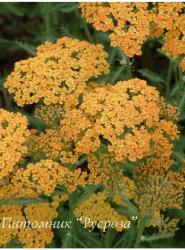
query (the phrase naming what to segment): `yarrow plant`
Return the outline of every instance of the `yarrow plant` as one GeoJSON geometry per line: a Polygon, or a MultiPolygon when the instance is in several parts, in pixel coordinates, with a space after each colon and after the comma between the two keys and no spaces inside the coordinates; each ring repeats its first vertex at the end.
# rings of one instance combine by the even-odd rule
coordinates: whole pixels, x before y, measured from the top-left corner
{"type": "Polygon", "coordinates": [[[128,57],[132,57],[135,55],[141,55],[142,51],[141,50],[143,43],[150,37],[157,37],[164,36],[164,44],[162,48],[166,54],[172,57],[181,59],[181,65],[184,71],[184,31],[185,16],[183,14],[184,3],[170,3],[172,4],[164,3],[81,3],[82,15],[98,30],[110,32],[109,36],[113,47],[120,47],[128,57]]]}
{"type": "MultiPolygon", "coordinates": [[[[157,239],[173,236],[178,229],[181,218],[170,216],[170,210],[183,211],[185,172],[183,167],[175,167],[178,162],[173,156],[174,146],[180,139],[180,129],[178,125],[179,113],[178,101],[170,102],[161,95],[154,82],[147,81],[132,73],[130,58],[142,55],[142,48],[147,40],[161,38],[163,42],[161,52],[174,60],[181,74],[184,69],[184,3],[80,3],[80,9],[87,33],[87,20],[96,30],[107,32],[110,40],[110,47],[119,48],[120,64],[129,75],[123,78],[118,74],[111,79],[111,62],[108,48],[99,43],[93,43],[65,36],[52,43],[48,41],[38,46],[35,56],[16,62],[4,85],[13,98],[17,112],[0,108],[0,244],[3,248],[12,242],[22,247],[35,248],[51,247],[56,238],[61,247],[90,247],[84,242],[88,236],[92,245],[96,247],[96,239],[97,235],[111,247],[111,238],[119,237],[121,241],[114,244],[114,247],[127,246],[138,247],[142,240],[157,239]],[[71,222],[64,228],[54,228],[55,220],[71,222]],[[29,116],[25,111],[27,107],[31,109],[29,116]],[[122,242],[122,238],[126,240],[127,244],[122,242]],[[34,124],[42,124],[39,128],[34,124]],[[124,228],[125,223],[130,226],[124,228]]],[[[115,53],[111,58],[118,58],[115,53]]]]}

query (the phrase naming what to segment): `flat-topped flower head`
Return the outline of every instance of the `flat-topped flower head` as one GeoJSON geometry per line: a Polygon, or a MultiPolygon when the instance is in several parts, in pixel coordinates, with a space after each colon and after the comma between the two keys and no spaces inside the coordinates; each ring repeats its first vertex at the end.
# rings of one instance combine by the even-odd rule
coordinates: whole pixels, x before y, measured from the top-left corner
{"type": "MultiPolygon", "coordinates": [[[[60,135],[67,142],[73,142],[74,148],[74,152],[78,155],[87,154],[98,151],[102,144],[107,148],[108,152],[113,159],[118,162],[129,161],[136,161],[156,152],[159,151],[158,147],[164,148],[165,145],[168,151],[172,149],[171,141],[172,141],[178,138],[178,130],[172,118],[168,119],[168,114],[162,115],[164,113],[164,106],[158,92],[154,87],[148,86],[144,80],[136,79],[125,81],[121,81],[112,86],[108,84],[104,86],[100,85],[100,86],[92,84],[92,88],[90,88],[84,93],[82,103],[76,110],[74,109],[67,113],[61,121],[61,128],[60,135]]],[[[173,109],[173,115],[175,116],[174,111],[173,109]]]]}
{"type": "Polygon", "coordinates": [[[128,57],[132,57],[135,55],[141,55],[141,49],[142,45],[146,39],[149,34],[150,21],[150,17],[148,9],[148,3],[81,3],[81,8],[82,14],[86,19],[90,23],[98,30],[111,32],[110,33],[109,37],[111,41],[111,46],[116,47],[120,47],[128,57]]]}
{"type": "Polygon", "coordinates": [[[146,40],[147,40],[151,37],[157,37],[164,36],[164,45],[162,48],[168,55],[176,58],[179,56],[184,56],[185,47],[184,38],[184,15],[183,13],[184,3],[113,3],[81,3],[81,9],[82,15],[87,21],[92,24],[95,29],[109,33],[110,42],[112,47],[120,47],[126,56],[131,57],[142,54],[142,46],[146,40]]]}
{"type": "Polygon", "coordinates": [[[74,92],[79,85],[82,85],[91,78],[95,78],[102,74],[108,73],[108,64],[106,60],[108,54],[103,50],[103,46],[99,44],[96,45],[83,41],[66,37],[63,37],[54,44],[47,42],[37,48],[37,52],[35,57],[15,63],[14,70],[8,77],[4,85],[8,90],[9,92],[14,94],[14,99],[19,106],[23,106],[26,104],[38,103],[42,98],[45,104],[49,105],[50,104],[63,103],[63,100],[67,94],[74,92]]]}
{"type": "Polygon", "coordinates": [[[185,43],[185,16],[183,12],[183,8],[185,7],[185,3],[155,3],[154,7],[151,11],[151,12],[153,16],[153,23],[151,31],[151,36],[156,37],[162,36],[164,39],[164,43],[162,47],[162,49],[168,56],[173,58],[176,59],[181,59],[181,64],[180,64],[183,70],[185,70],[184,63],[183,64],[184,59],[185,43]]]}

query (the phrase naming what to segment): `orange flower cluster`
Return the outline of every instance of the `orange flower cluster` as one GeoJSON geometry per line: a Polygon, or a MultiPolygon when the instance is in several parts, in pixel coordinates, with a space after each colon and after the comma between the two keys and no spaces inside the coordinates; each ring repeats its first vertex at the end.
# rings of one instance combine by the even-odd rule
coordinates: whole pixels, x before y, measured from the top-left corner
{"type": "Polygon", "coordinates": [[[74,92],[79,85],[83,86],[91,77],[97,77],[102,74],[108,73],[108,64],[106,61],[108,54],[104,51],[102,45],[94,45],[84,41],[79,41],[79,40],[66,37],[63,37],[54,44],[47,42],[45,44],[38,47],[36,56],[16,63],[13,72],[8,77],[4,85],[9,91],[11,93],[15,94],[14,98],[18,105],[21,106],[28,104],[38,103],[42,98],[45,104],[49,105],[50,104],[63,103],[65,96],[72,92],[74,92]]]}
{"type": "Polygon", "coordinates": [[[46,126],[50,128],[56,127],[60,125],[60,120],[62,119],[64,112],[64,107],[62,105],[56,104],[52,104],[54,105],[47,105],[49,106],[43,105],[42,105],[36,108],[33,115],[35,118],[40,120],[45,123],[46,126]]]}
{"type": "Polygon", "coordinates": [[[161,101],[157,91],[153,88],[146,85],[146,82],[138,79],[118,83],[114,86],[109,85],[103,86],[93,85],[84,92],[83,101],[79,107],[75,108],[64,114],[61,122],[61,126],[54,130],[48,130],[40,135],[31,135],[28,147],[31,155],[41,158],[60,159],[63,164],[70,163],[75,163],[81,155],[95,152],[102,144],[102,140],[107,141],[107,147],[108,151],[116,161],[134,161],[154,152],[154,143],[157,142],[155,146],[166,145],[166,149],[171,149],[171,145],[168,139],[164,135],[164,130],[173,139],[177,139],[177,129],[171,120],[159,120],[162,115],[161,101]],[[130,109],[129,113],[123,112],[130,109]]]}
{"type": "MultiPolygon", "coordinates": [[[[63,113],[59,124],[39,135],[34,130],[28,140],[28,148],[29,156],[41,161],[35,164],[29,164],[21,174],[18,170],[17,175],[24,181],[24,185],[28,186],[32,185],[32,189],[36,189],[38,193],[42,192],[47,195],[51,195],[56,189],[57,185],[63,185],[69,192],[73,192],[79,187],[84,187],[89,184],[94,185],[101,184],[104,188],[104,194],[115,203],[119,205],[123,205],[122,194],[129,199],[133,199],[138,203],[141,213],[145,213],[142,207],[142,201],[148,198],[140,196],[141,189],[136,190],[135,183],[141,188],[143,183],[144,177],[134,182],[124,175],[123,171],[118,164],[124,164],[130,161],[133,162],[144,159],[147,157],[153,157],[150,159],[158,159],[157,163],[146,164],[142,163],[139,168],[148,176],[156,176],[160,172],[168,171],[172,164],[171,155],[173,146],[172,142],[178,138],[178,131],[176,126],[177,114],[176,108],[170,105],[165,103],[164,99],[159,97],[157,90],[153,87],[148,86],[145,81],[138,79],[131,79],[133,80],[119,82],[115,85],[90,83],[84,90],[82,98],[76,106],[63,113]],[[87,155],[86,168],[77,168],[73,171],[68,169],[69,166],[74,166],[85,153],[87,155]],[[61,162],[56,164],[55,160],[61,162]],[[29,181],[31,175],[32,182],[29,181]],[[100,151],[103,146],[104,150],[100,151]]],[[[82,216],[86,213],[92,212],[92,210],[86,211],[84,206],[90,202],[87,199],[82,205],[78,207],[76,216],[82,216]]],[[[108,210],[114,214],[112,220],[121,216],[111,207],[109,203],[105,203],[108,210]]],[[[52,112],[48,112],[48,121],[51,120],[58,106],[52,106],[52,112]]],[[[173,191],[168,190],[169,196],[168,203],[164,203],[164,207],[169,207],[174,201],[169,194],[173,191]]],[[[157,212],[162,217],[159,211],[154,209],[150,211],[155,222],[157,212]]],[[[181,206],[182,200],[177,198],[176,205],[181,206]]],[[[157,205],[163,198],[163,196],[159,196],[159,200],[156,199],[157,205]]],[[[173,176],[170,180],[170,185],[172,184],[173,176]]],[[[18,183],[18,176],[16,180],[14,183],[18,183]]],[[[156,226],[161,227],[161,222],[156,226]]],[[[97,220],[102,219],[95,216],[97,220]]],[[[149,192],[153,193],[153,189],[149,192]]],[[[164,224],[165,218],[162,223],[164,224]]]]}
{"type": "Polygon", "coordinates": [[[126,81],[122,81],[113,86],[108,84],[104,86],[92,84],[91,88],[84,92],[83,101],[77,109],[73,109],[66,114],[61,121],[61,136],[65,141],[67,143],[73,142],[74,148],[74,154],[79,156],[85,153],[87,154],[95,152],[99,149],[102,144],[105,145],[110,156],[118,162],[134,161],[139,160],[149,155],[159,152],[160,146],[163,151],[166,146],[166,152],[169,151],[171,155],[172,144],[170,140],[174,140],[178,138],[178,133],[176,125],[172,121],[161,118],[161,102],[162,102],[156,89],[147,85],[145,81],[138,79],[133,79],[126,81]]]}
{"type": "MultiPolygon", "coordinates": [[[[14,176],[12,178],[12,182],[18,192],[22,187],[29,192],[31,196],[43,194],[49,196],[54,193],[55,190],[58,185],[63,186],[68,192],[72,192],[76,190],[80,186],[85,186],[85,179],[87,175],[84,171],[83,173],[79,167],[73,171],[52,160],[47,159],[39,161],[35,164],[28,164],[25,169],[22,168],[18,169],[14,176]]],[[[18,195],[23,195],[22,192],[18,195]]]]}
{"type": "Polygon", "coordinates": [[[110,35],[111,43],[112,47],[121,47],[126,55],[129,57],[133,57],[135,55],[141,55],[141,47],[144,42],[148,36],[150,31],[149,28],[150,21],[150,17],[149,12],[147,8],[149,3],[81,3],[81,8],[82,14],[90,24],[91,22],[97,30],[107,31],[111,31],[110,35]]]}
{"type": "MultiPolygon", "coordinates": [[[[54,45],[48,42],[38,48],[36,56],[27,60],[16,63],[15,68],[6,81],[5,85],[11,93],[15,94],[15,100],[20,107],[26,104],[38,103],[33,115],[45,123],[46,127],[42,132],[33,129],[27,130],[27,121],[22,115],[0,110],[0,159],[2,163],[0,167],[0,199],[31,197],[38,199],[44,196],[49,202],[16,206],[2,205],[1,215],[12,215],[25,221],[41,221],[51,220],[57,217],[57,210],[61,202],[68,202],[71,192],[84,190],[88,185],[100,185],[102,190],[93,194],[73,210],[76,217],[87,216],[98,222],[104,220],[121,222],[126,222],[129,218],[120,214],[112,204],[123,206],[126,199],[133,200],[137,203],[141,213],[145,214],[149,210],[153,217],[151,225],[155,225],[156,218],[161,220],[163,224],[157,223],[158,228],[168,228],[165,217],[164,220],[161,211],[170,206],[180,208],[182,204],[182,192],[184,181],[180,174],[175,173],[170,170],[172,164],[171,157],[174,141],[178,139],[177,114],[176,108],[166,103],[155,88],[147,85],[146,81],[136,78],[126,81],[120,81],[112,85],[108,83],[94,83],[91,79],[108,72],[107,54],[101,45],[92,45],[85,42],[66,37],[59,39],[54,45]],[[133,179],[127,176],[124,168],[128,163],[138,166],[133,174],[133,179]],[[62,195],[54,195],[63,189],[67,191],[62,195]],[[147,205],[150,209],[145,211],[147,205]],[[165,203],[163,197],[167,197],[165,203]]],[[[53,237],[52,229],[25,227],[27,228],[7,231],[0,236],[0,245],[6,245],[10,240],[15,239],[25,247],[43,247],[51,242],[53,237]]],[[[137,40],[138,32],[147,22],[143,16],[147,8],[147,4],[139,3],[123,3],[126,12],[130,13],[129,24],[123,15],[121,2],[118,12],[116,3],[111,3],[106,6],[101,3],[96,4],[91,6],[103,6],[110,9],[120,26],[132,24],[126,28],[132,37],[137,40]],[[139,25],[135,25],[140,19],[144,18],[139,25]]],[[[116,24],[110,22],[110,12],[103,11],[101,15],[106,16],[103,29],[116,24]]],[[[141,34],[139,44],[130,43],[138,54],[145,35],[141,34]]],[[[123,227],[119,225],[114,227],[118,231],[122,231],[123,227]]],[[[173,227],[175,223],[171,223],[168,227],[173,227]]],[[[100,225],[99,229],[103,230],[104,226],[100,225]]],[[[86,8],[87,4],[81,4],[86,8]]]]}
{"type": "Polygon", "coordinates": [[[11,238],[15,238],[18,232],[18,230],[15,226],[15,228],[9,228],[8,225],[8,220],[7,222],[3,221],[3,218],[12,218],[13,220],[20,221],[25,221],[24,216],[23,218],[22,213],[21,211],[22,207],[18,205],[4,205],[0,207],[0,216],[1,214],[0,221],[0,245],[3,246],[5,245],[13,239],[11,238]]]}
{"type": "Polygon", "coordinates": [[[117,204],[122,203],[121,193],[125,193],[123,194],[129,199],[133,199],[135,195],[135,185],[133,181],[131,179],[124,175],[123,170],[119,165],[112,165],[110,162],[111,159],[107,153],[106,157],[104,154],[99,154],[99,156],[91,155],[88,156],[88,164],[87,168],[89,173],[85,181],[89,184],[93,184],[95,185],[100,184],[104,186],[104,191],[109,195],[109,199],[111,197],[113,201],[117,203],[117,204]]]}
{"type": "Polygon", "coordinates": [[[172,225],[174,230],[178,229],[177,224],[179,220],[177,219],[171,221],[163,216],[166,208],[174,208],[181,209],[183,204],[184,194],[183,190],[185,186],[185,180],[182,174],[171,170],[169,168],[172,164],[171,160],[167,160],[165,156],[161,156],[158,158],[149,158],[145,164],[144,163],[134,170],[134,180],[137,188],[135,200],[139,207],[141,214],[146,215],[150,215],[151,219],[147,225],[150,226],[158,227],[161,232],[166,232],[166,230],[170,229],[172,225]],[[168,170],[163,169],[165,164],[169,165],[168,166],[168,170]]]}
{"type": "MultiPolygon", "coordinates": [[[[124,226],[127,222],[128,224],[128,219],[124,216],[116,212],[114,208],[112,208],[110,204],[105,200],[109,199],[107,194],[103,192],[100,192],[96,194],[95,193],[86,199],[83,203],[76,207],[74,212],[76,217],[79,218],[81,223],[85,225],[85,218],[90,218],[92,222],[93,221],[99,222],[98,224],[98,228],[103,229],[101,230],[106,231],[105,223],[106,221],[113,225],[116,230],[120,232],[124,229],[125,229],[124,226]]],[[[88,225],[86,221],[86,227],[91,228],[92,228],[92,223],[88,223],[88,225]]]]}
{"type": "Polygon", "coordinates": [[[81,8],[82,14],[86,19],[90,23],[98,30],[110,32],[109,38],[110,38],[112,47],[120,47],[128,57],[132,57],[136,55],[141,55],[141,49],[143,44],[148,38],[164,36],[164,44],[162,49],[170,56],[182,59],[181,65],[184,71],[184,58],[185,44],[184,33],[185,17],[183,14],[184,3],[112,3],[81,3],[81,8]]]}
{"type": "Polygon", "coordinates": [[[25,155],[27,151],[27,149],[25,145],[26,138],[29,136],[29,132],[27,128],[28,123],[26,118],[20,114],[18,112],[17,114],[9,112],[3,109],[0,109],[0,180],[5,177],[6,177],[14,170],[16,165],[25,155]]]}
{"type": "Polygon", "coordinates": [[[57,213],[55,208],[49,203],[44,202],[34,205],[21,206],[19,205],[4,205],[0,207],[0,212],[1,216],[0,221],[0,234],[1,232],[0,241],[0,246],[4,246],[12,240],[16,240],[19,243],[25,248],[44,248],[46,244],[52,243],[53,235],[52,228],[44,226],[45,225],[52,220],[57,217],[57,213]],[[41,226],[43,222],[43,226],[39,228],[39,227],[34,226],[37,221],[41,226]],[[26,225],[29,221],[30,225],[26,225]]]}
{"type": "MultiPolygon", "coordinates": [[[[19,242],[26,248],[42,248],[46,246],[44,245],[51,243],[53,238],[53,233],[51,228],[44,228],[44,225],[43,228],[33,228],[29,227],[25,228],[20,228],[20,229],[17,236],[19,242]]],[[[42,222],[46,222],[46,223],[51,221],[55,218],[57,217],[57,213],[55,209],[53,208],[51,204],[44,202],[45,203],[41,203],[34,205],[27,205],[24,209],[24,213],[25,219],[32,223],[36,222],[40,223],[42,222]]]]}
{"type": "MultiPolygon", "coordinates": [[[[53,196],[50,202],[39,202],[38,204],[18,205],[0,205],[0,246],[6,246],[10,241],[14,240],[22,245],[22,247],[29,248],[43,248],[48,244],[52,242],[53,236],[52,227],[49,226],[49,224],[53,219],[57,217],[57,209],[59,205],[59,201],[65,200],[65,197],[61,196],[53,196]],[[38,222],[39,226],[36,225],[38,222]]],[[[14,200],[19,198],[28,197],[33,197],[39,199],[39,194],[27,186],[25,186],[24,179],[25,175],[20,177],[20,171],[18,171],[14,177],[13,183],[8,185],[0,186],[0,199],[3,200],[9,199],[14,200]]]]}
{"type": "Polygon", "coordinates": [[[60,134],[60,130],[61,129],[58,128],[54,129],[50,129],[43,132],[39,135],[37,135],[35,130],[30,131],[32,132],[32,133],[30,137],[28,139],[26,144],[28,148],[28,155],[32,157],[36,160],[44,159],[48,158],[54,160],[60,160],[63,165],[69,164],[73,164],[78,161],[78,156],[73,153],[73,147],[72,142],[66,143],[60,134]]]}
{"type": "Polygon", "coordinates": [[[164,37],[164,43],[162,48],[167,55],[173,58],[180,58],[181,60],[181,66],[184,71],[185,69],[185,65],[184,67],[185,61],[185,16],[183,13],[183,8],[185,7],[184,3],[156,3],[155,6],[152,11],[153,11],[153,30],[151,30],[151,36],[157,37],[162,36],[164,37]]]}

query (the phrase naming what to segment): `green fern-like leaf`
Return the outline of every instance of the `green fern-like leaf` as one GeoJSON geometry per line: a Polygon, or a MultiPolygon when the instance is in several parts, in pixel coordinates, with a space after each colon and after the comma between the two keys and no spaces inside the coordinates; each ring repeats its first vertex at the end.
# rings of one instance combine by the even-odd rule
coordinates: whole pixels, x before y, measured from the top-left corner
{"type": "Polygon", "coordinates": [[[11,13],[17,16],[21,17],[25,14],[24,13],[20,8],[20,5],[16,3],[1,3],[0,13],[2,14],[5,13],[11,13]]]}
{"type": "Polygon", "coordinates": [[[144,68],[145,69],[141,69],[137,71],[145,78],[153,83],[162,84],[160,83],[164,84],[165,82],[165,80],[156,73],[148,69],[144,68]]]}
{"type": "Polygon", "coordinates": [[[83,202],[93,193],[99,188],[101,187],[98,185],[96,186],[90,185],[88,186],[87,186],[85,190],[79,197],[74,204],[74,206],[75,206],[79,205],[83,202]]]}
{"type": "Polygon", "coordinates": [[[180,114],[179,119],[179,121],[181,121],[185,119],[185,92],[182,96],[182,97],[178,106],[178,110],[180,114]]]}
{"type": "Polygon", "coordinates": [[[62,3],[61,6],[60,11],[64,13],[68,13],[72,12],[77,9],[79,8],[79,4],[77,3],[73,3],[69,5],[68,3],[62,3]]]}
{"type": "Polygon", "coordinates": [[[31,55],[35,55],[35,46],[26,42],[18,41],[12,41],[4,38],[0,38],[0,47],[8,50],[11,51],[23,50],[27,52],[27,53],[31,55]]]}

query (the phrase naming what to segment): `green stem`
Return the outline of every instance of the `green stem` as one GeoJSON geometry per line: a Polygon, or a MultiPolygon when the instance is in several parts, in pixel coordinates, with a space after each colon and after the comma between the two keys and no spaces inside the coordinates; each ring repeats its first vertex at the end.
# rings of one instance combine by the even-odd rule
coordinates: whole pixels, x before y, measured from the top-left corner
{"type": "Polygon", "coordinates": [[[109,58],[109,64],[112,65],[114,61],[115,55],[116,57],[117,52],[116,48],[112,48],[109,58]]]}
{"type": "Polygon", "coordinates": [[[113,247],[113,248],[117,248],[124,240],[125,242],[125,236],[123,236],[113,247]]]}
{"type": "Polygon", "coordinates": [[[71,246],[72,236],[70,231],[68,231],[65,236],[63,240],[64,240],[62,244],[61,248],[70,248],[71,246]]]}
{"type": "Polygon", "coordinates": [[[89,30],[88,25],[84,19],[81,15],[79,9],[76,9],[75,12],[77,17],[79,17],[81,21],[83,28],[85,34],[87,38],[90,43],[93,43],[93,39],[89,30]]]}
{"type": "Polygon", "coordinates": [[[121,58],[123,61],[126,68],[127,79],[129,79],[133,76],[131,76],[131,71],[130,62],[129,58],[125,55],[124,54],[122,50],[123,49],[119,49],[119,51],[121,58]]]}
{"type": "Polygon", "coordinates": [[[88,248],[88,247],[85,243],[78,239],[76,239],[74,240],[84,248],[88,248]]]}
{"type": "Polygon", "coordinates": [[[158,240],[170,238],[174,237],[175,233],[174,235],[174,232],[170,232],[163,235],[164,234],[156,234],[148,237],[146,236],[142,236],[141,241],[144,242],[158,241],[158,240]]]}
{"type": "Polygon", "coordinates": [[[171,92],[171,97],[174,97],[175,101],[178,105],[179,107],[179,111],[182,108],[181,105],[183,106],[184,100],[184,95],[181,94],[184,92],[183,87],[184,83],[183,79],[183,75],[180,67],[178,62],[177,61],[173,61],[173,70],[175,74],[175,82],[174,86],[175,85],[171,92]]]}
{"type": "Polygon", "coordinates": [[[82,18],[84,17],[81,18],[84,30],[85,33],[87,38],[91,44],[92,42],[93,44],[93,39],[90,32],[88,28],[88,26],[84,19],[82,18]]]}
{"type": "Polygon", "coordinates": [[[49,4],[51,3],[47,2],[45,2],[41,4],[41,8],[42,8],[41,10],[43,14],[43,18],[45,27],[45,39],[48,40],[52,40],[51,37],[52,37],[51,33],[52,35],[51,28],[51,17],[49,11],[49,4]]]}
{"type": "Polygon", "coordinates": [[[177,97],[181,96],[181,92],[183,87],[183,76],[181,68],[178,64],[177,66],[178,73],[179,79],[179,90],[177,94],[177,97]]]}
{"type": "Polygon", "coordinates": [[[177,67],[178,67],[179,79],[179,80],[182,84],[183,80],[183,75],[180,65],[179,67],[179,63],[177,67]]]}
{"type": "Polygon", "coordinates": [[[132,78],[131,67],[130,66],[130,62],[127,56],[127,78],[130,79],[132,78]]]}
{"type": "Polygon", "coordinates": [[[169,62],[169,66],[167,74],[166,85],[166,96],[168,97],[170,89],[171,81],[172,74],[173,68],[173,62],[171,59],[169,62]]]}
{"type": "Polygon", "coordinates": [[[184,161],[185,157],[182,155],[180,155],[182,154],[176,151],[172,153],[174,154],[173,155],[177,158],[177,160],[181,162],[184,161]]]}
{"type": "Polygon", "coordinates": [[[183,110],[184,105],[185,101],[185,92],[182,96],[178,106],[178,110],[180,114],[181,114],[181,113],[183,110]]]}
{"type": "Polygon", "coordinates": [[[63,240],[63,242],[61,248],[70,248],[72,245],[73,238],[74,236],[73,237],[74,227],[74,221],[75,219],[73,213],[73,205],[71,200],[69,200],[69,221],[73,222],[71,224],[71,226],[67,231],[63,240]]]}
{"type": "Polygon", "coordinates": [[[6,109],[11,111],[11,100],[7,93],[7,90],[3,87],[1,87],[0,89],[1,93],[2,91],[4,104],[6,108],[6,109]]]}
{"type": "Polygon", "coordinates": [[[122,197],[123,203],[129,210],[130,211],[132,212],[132,216],[139,216],[139,212],[137,208],[130,202],[128,198],[124,197],[122,197]]]}
{"type": "Polygon", "coordinates": [[[122,50],[122,49],[119,48],[118,50],[120,58],[121,58],[120,62],[121,66],[120,68],[115,74],[112,79],[113,83],[114,82],[118,79],[119,79],[120,76],[124,69],[125,70],[126,70],[127,79],[130,79],[132,77],[131,72],[130,62],[128,57],[125,56],[122,50]]]}
{"type": "Polygon", "coordinates": [[[124,64],[123,67],[122,65],[112,78],[112,82],[116,82],[119,77],[125,68],[124,64]]]}
{"type": "Polygon", "coordinates": [[[136,239],[134,246],[134,248],[138,248],[141,241],[143,232],[150,217],[148,216],[141,216],[139,220],[138,219],[138,224],[137,228],[138,227],[136,239]]]}

